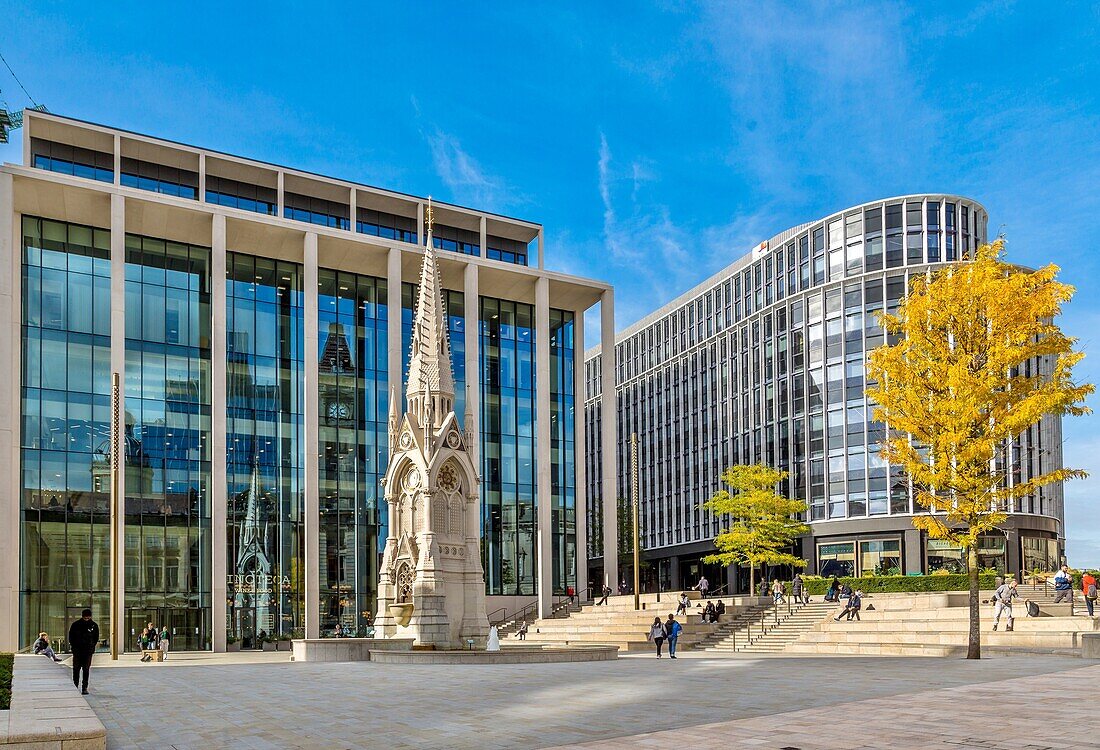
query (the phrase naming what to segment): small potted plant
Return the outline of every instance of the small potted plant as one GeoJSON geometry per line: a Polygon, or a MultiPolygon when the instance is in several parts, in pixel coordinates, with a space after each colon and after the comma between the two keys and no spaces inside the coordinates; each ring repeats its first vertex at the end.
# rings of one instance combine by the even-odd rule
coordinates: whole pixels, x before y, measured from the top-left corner
{"type": "Polygon", "coordinates": [[[291,637],[289,634],[284,633],[277,636],[277,651],[292,651],[291,637]]]}
{"type": "Polygon", "coordinates": [[[226,642],[226,652],[240,652],[240,644],[238,640],[235,635],[227,635],[226,642]]]}
{"type": "Polygon", "coordinates": [[[260,640],[262,651],[267,652],[277,650],[277,646],[272,636],[264,634],[266,635],[260,637],[260,640]]]}

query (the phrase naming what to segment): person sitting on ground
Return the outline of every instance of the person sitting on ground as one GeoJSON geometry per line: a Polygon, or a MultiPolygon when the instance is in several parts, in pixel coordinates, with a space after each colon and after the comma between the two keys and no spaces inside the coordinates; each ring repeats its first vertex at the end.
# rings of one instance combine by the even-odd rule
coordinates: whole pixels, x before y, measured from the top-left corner
{"type": "Polygon", "coordinates": [[[847,621],[851,621],[854,616],[857,621],[860,620],[859,611],[861,608],[862,590],[857,590],[849,595],[845,608],[835,617],[835,621],[839,621],[843,616],[847,621]]]}
{"type": "Polygon", "coordinates": [[[55,662],[60,662],[63,660],[58,657],[52,648],[48,634],[42,631],[33,646],[33,653],[43,655],[51,659],[55,662]]]}
{"type": "Polygon", "coordinates": [[[528,632],[528,623],[525,621],[521,623],[521,624],[517,630],[517,636],[519,640],[525,640],[528,632]]]}
{"type": "Polygon", "coordinates": [[[678,616],[683,612],[685,615],[690,605],[690,601],[686,592],[682,592],[680,596],[675,614],[678,616]]]}
{"type": "Polygon", "coordinates": [[[838,601],[845,601],[852,596],[853,590],[847,583],[842,583],[838,591],[838,601]]]}
{"type": "Polygon", "coordinates": [[[713,602],[708,601],[702,615],[702,621],[705,623],[713,623],[715,620],[715,608],[713,602]]]}
{"type": "Polygon", "coordinates": [[[715,623],[719,622],[720,618],[726,611],[726,607],[723,601],[719,600],[715,606],[714,621],[715,623]]]}

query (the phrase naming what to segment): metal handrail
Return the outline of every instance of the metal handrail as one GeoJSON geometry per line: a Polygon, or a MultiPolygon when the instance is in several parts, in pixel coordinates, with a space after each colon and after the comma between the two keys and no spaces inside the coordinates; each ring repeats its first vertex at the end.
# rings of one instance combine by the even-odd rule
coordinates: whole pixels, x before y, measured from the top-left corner
{"type": "Polygon", "coordinates": [[[501,607],[491,612],[487,615],[487,619],[491,625],[503,625],[507,620],[507,611],[506,607],[501,607]],[[494,620],[494,616],[499,613],[504,614],[500,620],[494,620]]]}

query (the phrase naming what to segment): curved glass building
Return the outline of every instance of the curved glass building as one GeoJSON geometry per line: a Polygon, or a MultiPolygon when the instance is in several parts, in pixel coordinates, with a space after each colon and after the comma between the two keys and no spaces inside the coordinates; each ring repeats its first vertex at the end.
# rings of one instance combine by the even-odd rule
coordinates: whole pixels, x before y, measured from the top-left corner
{"type": "MultiPolygon", "coordinates": [[[[879,458],[877,445],[886,432],[865,396],[865,354],[886,341],[876,313],[897,310],[911,276],[957,261],[987,239],[988,215],[980,203],[958,195],[919,194],[874,201],[780,232],[709,279],[614,337],[618,440],[614,447],[601,444],[601,348],[586,354],[587,491],[591,530],[602,528],[600,455],[609,448],[618,452],[618,496],[629,499],[629,436],[638,433],[643,576],[649,588],[694,585],[700,573],[731,592],[747,590],[747,572],[704,567],[700,558],[711,551],[720,521],[699,506],[719,488],[722,469],[735,464],[764,463],[790,472],[783,491],[806,502],[811,535],[799,541],[810,572],[824,574],[913,573],[963,569],[963,553],[912,528],[912,514],[920,512],[904,473],[879,458]]],[[[1055,484],[1019,502],[1003,532],[982,539],[982,565],[1011,571],[1056,565],[1064,543],[1062,488],[1055,484]]],[[[1061,464],[1061,423],[1056,417],[1034,426],[1003,452],[1013,482],[1061,464]]],[[[590,558],[598,561],[598,544],[590,547],[590,558]]]]}

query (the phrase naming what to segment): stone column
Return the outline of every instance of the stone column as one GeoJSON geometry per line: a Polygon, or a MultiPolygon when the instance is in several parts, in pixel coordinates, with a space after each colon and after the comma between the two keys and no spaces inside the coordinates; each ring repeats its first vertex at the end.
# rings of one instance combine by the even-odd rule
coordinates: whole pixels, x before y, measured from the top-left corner
{"type": "Polygon", "coordinates": [[[319,431],[318,318],[318,241],[316,233],[306,232],[304,240],[303,261],[304,309],[304,342],[303,353],[305,369],[304,435],[305,485],[304,529],[305,537],[305,634],[307,638],[319,638],[320,577],[319,542],[320,505],[319,500],[319,431]]]}
{"type": "Polygon", "coordinates": [[[537,265],[540,270],[544,268],[544,233],[541,227],[538,232],[537,243],[537,265]]]}
{"type": "Polygon", "coordinates": [[[285,211],[285,190],[284,192],[285,173],[280,170],[277,174],[277,216],[283,219],[285,211]]]}
{"type": "MultiPolygon", "coordinates": [[[[110,294],[111,316],[111,370],[120,374],[120,385],[121,413],[125,422],[125,395],[125,198],[117,193],[111,195],[110,210],[110,257],[111,279],[110,294]]],[[[117,474],[118,511],[115,526],[118,542],[116,556],[112,563],[118,567],[112,570],[111,579],[116,587],[116,609],[111,614],[111,628],[121,628],[120,647],[123,651],[130,640],[125,629],[126,598],[125,593],[125,539],[125,432],[123,424],[119,432],[119,443],[115,448],[118,455],[123,457],[123,468],[117,474]]]]}
{"type": "Polygon", "coordinates": [[[536,457],[537,563],[537,592],[540,618],[550,617],[553,605],[553,575],[554,571],[552,525],[551,443],[550,356],[549,279],[541,275],[535,282],[535,369],[536,457]]]}
{"type": "MultiPolygon", "coordinates": [[[[114,135],[113,155],[114,185],[120,185],[121,175],[121,137],[118,133],[114,135]]],[[[27,143],[29,149],[29,138],[24,138],[25,143],[27,143]]]]}
{"type": "Polygon", "coordinates": [[[479,223],[479,249],[481,257],[487,257],[488,246],[487,245],[487,220],[485,216],[481,216],[479,223]]]}
{"type": "Polygon", "coordinates": [[[605,581],[614,590],[618,589],[618,544],[617,511],[618,450],[615,351],[615,328],[613,291],[609,289],[601,294],[601,434],[603,531],[604,543],[603,556],[605,581]]]}
{"type": "Polygon", "coordinates": [[[211,341],[211,430],[209,438],[211,473],[209,505],[211,510],[212,645],[214,652],[224,652],[226,648],[227,610],[227,517],[228,495],[227,458],[227,328],[226,273],[227,261],[226,216],[217,212],[212,218],[211,264],[210,271],[211,341]]]}
{"type": "Polygon", "coordinates": [[[7,397],[0,402],[0,475],[6,483],[5,497],[0,518],[0,651],[14,651],[30,643],[19,643],[20,540],[22,499],[20,462],[21,388],[21,263],[20,218],[14,212],[13,178],[11,174],[0,173],[0,258],[7,259],[5,271],[0,274],[0,361],[8,362],[7,377],[8,386],[7,397]]]}
{"type": "MultiPolygon", "coordinates": [[[[909,528],[904,530],[903,538],[904,570],[906,574],[923,572],[923,555],[922,534],[919,529],[909,528]]],[[[810,552],[814,559],[814,563],[816,566],[816,549],[811,549],[810,552]]]]}
{"type": "Polygon", "coordinates": [[[388,387],[396,388],[399,401],[399,412],[404,412],[404,388],[402,368],[403,350],[401,335],[401,324],[402,312],[401,308],[402,290],[402,250],[392,247],[388,250],[387,267],[387,330],[388,352],[388,387]]]}
{"type": "Polygon", "coordinates": [[[576,310],[574,314],[574,361],[573,365],[574,379],[573,389],[574,455],[575,474],[574,479],[574,494],[576,589],[579,594],[589,587],[588,574],[587,533],[587,496],[584,403],[585,399],[584,354],[584,310],[576,310]]]}
{"type": "Polygon", "coordinates": [[[206,165],[206,153],[199,153],[198,183],[198,193],[197,200],[201,203],[205,203],[206,183],[207,178],[206,165]]]}
{"type": "Polygon", "coordinates": [[[417,218],[416,241],[418,246],[423,246],[425,240],[424,231],[425,206],[423,202],[418,202],[417,207],[417,218]]]}

